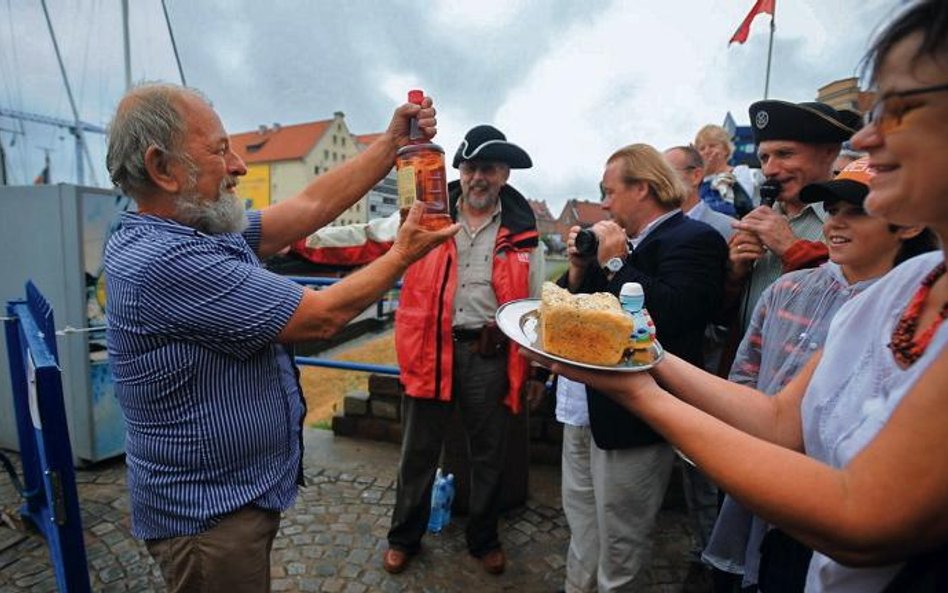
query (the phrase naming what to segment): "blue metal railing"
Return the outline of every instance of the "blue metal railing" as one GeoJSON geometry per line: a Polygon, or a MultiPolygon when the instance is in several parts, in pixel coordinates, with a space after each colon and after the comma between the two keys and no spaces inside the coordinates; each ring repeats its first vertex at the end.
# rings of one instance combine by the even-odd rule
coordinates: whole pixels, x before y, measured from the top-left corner
{"type": "MultiPolygon", "coordinates": [[[[400,369],[396,366],[371,364],[358,362],[340,361],[319,357],[312,357],[296,356],[295,361],[298,365],[340,369],[345,370],[383,374],[396,376],[400,374],[400,369]]],[[[341,280],[341,278],[331,278],[296,276],[286,276],[290,279],[300,284],[324,287],[332,285],[341,280]]],[[[384,314],[384,304],[387,298],[383,298],[377,302],[376,317],[380,319],[384,314]]],[[[392,289],[400,289],[402,284],[399,280],[392,289]]]]}
{"type": "Polygon", "coordinates": [[[316,366],[330,368],[393,375],[400,375],[400,370],[398,366],[377,365],[364,363],[344,361],[339,361],[321,358],[296,356],[295,360],[298,365],[311,366],[316,366]]]}

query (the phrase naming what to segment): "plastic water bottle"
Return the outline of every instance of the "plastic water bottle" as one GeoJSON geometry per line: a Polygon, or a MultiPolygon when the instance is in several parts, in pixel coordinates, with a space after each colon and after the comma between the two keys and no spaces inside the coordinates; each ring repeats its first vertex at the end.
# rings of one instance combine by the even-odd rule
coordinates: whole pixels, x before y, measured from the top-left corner
{"type": "Polygon", "coordinates": [[[635,282],[623,283],[619,298],[621,306],[633,319],[633,331],[630,337],[633,350],[633,361],[640,362],[648,362],[650,358],[648,351],[654,341],[656,333],[654,323],[644,305],[645,296],[642,286],[635,282]]]}
{"type": "Polygon", "coordinates": [[[445,494],[443,499],[444,503],[442,514],[443,522],[442,527],[446,526],[450,523],[454,496],[455,496],[454,475],[449,473],[445,478],[444,489],[445,494]]]}
{"type": "Polygon", "coordinates": [[[440,533],[446,525],[450,523],[451,517],[451,508],[454,496],[454,478],[453,474],[443,475],[441,468],[438,468],[432,489],[431,504],[431,508],[428,525],[428,531],[432,533],[440,533]]]}

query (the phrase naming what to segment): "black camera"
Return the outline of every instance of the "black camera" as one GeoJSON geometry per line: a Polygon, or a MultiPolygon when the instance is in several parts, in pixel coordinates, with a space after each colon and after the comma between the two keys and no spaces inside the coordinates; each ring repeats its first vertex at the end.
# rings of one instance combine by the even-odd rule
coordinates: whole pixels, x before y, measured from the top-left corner
{"type": "Polygon", "coordinates": [[[779,181],[775,179],[768,179],[760,186],[760,203],[771,208],[774,204],[781,191],[781,185],[779,181]]]}
{"type": "Polygon", "coordinates": [[[585,257],[595,256],[598,251],[599,241],[597,235],[589,228],[579,230],[574,240],[574,245],[577,255],[585,257]]]}

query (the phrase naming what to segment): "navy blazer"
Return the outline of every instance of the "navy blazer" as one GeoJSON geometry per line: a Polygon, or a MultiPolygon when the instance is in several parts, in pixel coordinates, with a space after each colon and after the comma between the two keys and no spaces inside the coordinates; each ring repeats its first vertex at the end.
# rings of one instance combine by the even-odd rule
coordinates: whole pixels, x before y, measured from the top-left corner
{"type": "MultiPolygon", "coordinates": [[[[618,296],[622,283],[637,282],[642,285],[645,296],[645,305],[656,325],[657,339],[666,350],[699,367],[703,365],[702,345],[705,328],[719,308],[722,299],[728,247],[721,235],[708,224],[691,219],[679,212],[662,222],[649,233],[625,261],[624,266],[609,280],[597,265],[588,269],[578,292],[609,292],[618,296]]],[[[664,439],[641,420],[605,395],[587,387],[591,431],[596,444],[602,449],[621,449],[658,443],[664,439]]]]}

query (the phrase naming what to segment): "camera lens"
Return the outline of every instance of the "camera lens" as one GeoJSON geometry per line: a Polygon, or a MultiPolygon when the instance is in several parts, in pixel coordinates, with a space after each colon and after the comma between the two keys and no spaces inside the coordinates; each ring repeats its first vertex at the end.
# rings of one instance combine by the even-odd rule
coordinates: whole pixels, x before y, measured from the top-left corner
{"type": "Polygon", "coordinates": [[[583,256],[591,256],[596,254],[598,250],[598,238],[592,230],[588,229],[582,229],[577,234],[574,241],[575,248],[578,255],[583,256]]]}

